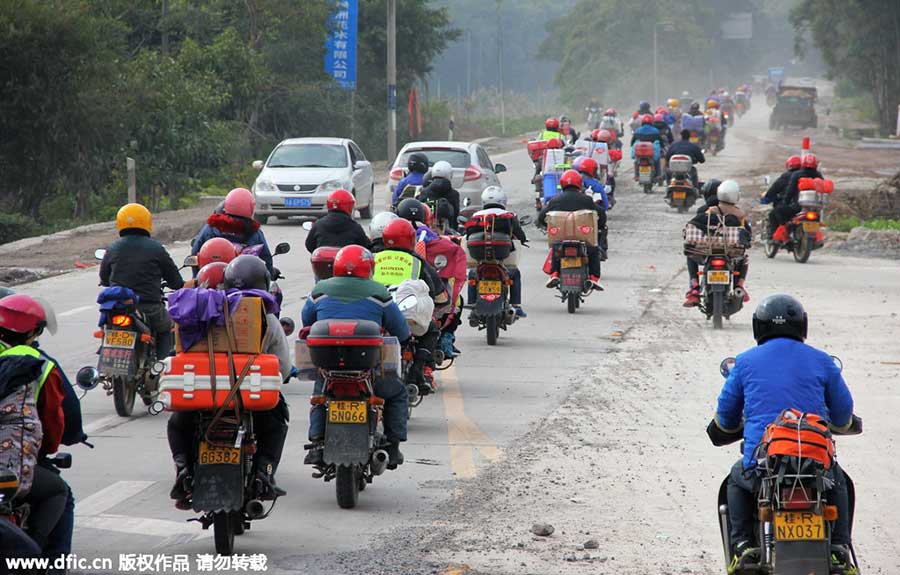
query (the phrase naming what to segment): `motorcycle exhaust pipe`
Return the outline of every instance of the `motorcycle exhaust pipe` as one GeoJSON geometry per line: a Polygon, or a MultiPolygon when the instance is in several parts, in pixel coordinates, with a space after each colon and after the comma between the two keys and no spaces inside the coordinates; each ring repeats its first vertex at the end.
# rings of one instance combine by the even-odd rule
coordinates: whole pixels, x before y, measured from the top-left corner
{"type": "Polygon", "coordinates": [[[263,502],[257,499],[253,499],[246,504],[246,512],[250,519],[258,519],[262,517],[265,513],[263,502]]]}
{"type": "Polygon", "coordinates": [[[382,449],[378,449],[373,453],[370,466],[373,475],[380,476],[385,471],[389,458],[389,457],[386,451],[382,449]]]}
{"type": "Polygon", "coordinates": [[[740,287],[736,287],[733,291],[734,297],[742,302],[745,296],[745,291],[740,287]]]}

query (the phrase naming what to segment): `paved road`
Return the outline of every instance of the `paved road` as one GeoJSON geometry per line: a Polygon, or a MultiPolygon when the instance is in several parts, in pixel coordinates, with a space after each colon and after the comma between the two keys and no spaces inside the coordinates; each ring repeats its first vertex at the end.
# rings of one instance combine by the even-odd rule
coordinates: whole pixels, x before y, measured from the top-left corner
{"type": "MultiPolygon", "coordinates": [[[[545,418],[559,415],[557,409],[573,391],[597,383],[594,368],[626,331],[639,324],[661,294],[684,293],[683,259],[678,248],[684,218],[664,206],[659,193],[649,196],[624,188],[611,218],[611,258],[604,268],[605,293],[593,294],[574,317],[543,286],[545,276],[539,271],[546,252],[542,235],[533,227],[526,230],[535,242],[524,254],[525,307],[530,316],[502,334],[498,347],[487,348],[483,335],[464,325],[457,343],[464,352],[456,367],[440,374],[440,394],[427,398],[410,422],[410,440],[404,447],[407,464],[379,478],[361,494],[358,508],[347,512],[336,507],[332,485],[311,478],[302,463],[310,383],[293,381],[285,390],[293,418],[278,482],[289,492],[269,519],[254,524],[252,530],[236,541],[237,553],[267,553],[271,571],[297,573],[334,572],[334,559],[348,560],[336,572],[371,573],[381,562],[400,561],[404,567],[383,572],[420,572],[412,566],[422,557],[422,572],[440,571],[457,556],[415,546],[418,540],[446,523],[453,504],[484,488],[478,479],[488,468],[511,464],[504,455],[540,438],[532,433],[545,418]],[[394,551],[389,544],[402,532],[406,547],[394,551]]],[[[76,464],[66,475],[78,498],[75,551],[85,557],[116,556],[120,553],[209,553],[213,548],[209,533],[186,521],[192,514],[175,510],[167,496],[173,473],[165,437],[165,416],[140,415],[129,420],[115,416],[111,398],[94,389],[82,401],[88,430],[97,449],[72,448],[76,464]]],[[[93,360],[96,272],[88,269],[34,283],[24,289],[52,299],[59,315],[60,333],[43,341],[71,374],[93,360]]],[[[837,275],[850,264],[863,270],[867,290],[882,295],[877,285],[899,285],[897,269],[881,262],[832,258],[816,253],[805,269],[782,257],[772,263],[756,258],[750,275],[771,290],[775,285],[804,283],[803,295],[830,281],[852,290],[860,275],[837,275]]],[[[270,242],[290,241],[295,250],[277,261],[287,278],[283,283],[287,313],[295,318],[313,282],[303,244],[305,233],[296,223],[275,223],[264,228],[270,242]]],[[[726,153],[701,168],[701,175],[742,176],[757,155],[740,137],[740,130],[764,125],[762,111],[754,110],[730,136],[726,153]]],[[[493,157],[510,167],[501,177],[520,213],[530,213],[532,166],[522,150],[493,157]]],[[[744,311],[726,331],[748,330],[749,310],[744,311]]],[[[704,325],[698,313],[678,312],[676,322],[704,325]]],[[[447,549],[477,548],[478,537],[493,538],[503,533],[480,533],[476,524],[474,542],[447,549]]],[[[176,261],[187,253],[185,244],[170,247],[176,261]]],[[[657,348],[653,352],[661,361],[676,352],[657,348]]],[[[522,500],[520,506],[548,504],[541,496],[534,501],[522,500]]],[[[872,312],[872,323],[877,327],[879,314],[872,312]]],[[[562,448],[548,443],[549,452],[562,448]]]]}

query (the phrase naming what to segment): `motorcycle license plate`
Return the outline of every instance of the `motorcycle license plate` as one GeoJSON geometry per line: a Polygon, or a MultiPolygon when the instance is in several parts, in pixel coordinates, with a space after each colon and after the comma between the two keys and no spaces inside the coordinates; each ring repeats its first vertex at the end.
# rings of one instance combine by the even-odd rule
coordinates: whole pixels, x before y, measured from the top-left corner
{"type": "Polygon", "coordinates": [[[690,138],[690,142],[694,144],[699,144],[700,139],[699,138],[698,136],[691,136],[690,138]]]}
{"type": "Polygon", "coordinates": [[[574,258],[568,257],[570,258],[563,258],[561,261],[561,269],[567,269],[579,268],[582,266],[582,262],[580,258],[574,258]]]}
{"type": "Polygon", "coordinates": [[[104,332],[104,347],[125,348],[129,349],[135,347],[136,337],[136,332],[117,330],[110,330],[104,332]]]}
{"type": "Polygon", "coordinates": [[[716,270],[707,272],[707,283],[710,284],[726,284],[726,285],[730,283],[730,271],[720,271],[716,270]]]}
{"type": "Polygon", "coordinates": [[[782,512],[775,515],[775,532],[776,540],[783,541],[818,540],[825,540],[824,520],[823,516],[810,512],[782,512]]]}
{"type": "Polygon", "coordinates": [[[200,465],[239,465],[241,462],[241,448],[212,446],[205,441],[201,441],[199,446],[198,461],[200,465]]]}
{"type": "Polygon", "coordinates": [[[502,290],[502,285],[500,281],[480,281],[478,284],[478,293],[484,295],[497,295],[501,294],[502,290]]]}
{"type": "Polygon", "coordinates": [[[361,401],[333,401],[328,404],[328,422],[334,424],[351,424],[366,423],[368,415],[368,406],[367,402],[361,401]]]}
{"type": "Polygon", "coordinates": [[[817,233],[820,229],[820,222],[803,222],[803,228],[804,232],[809,233],[817,233]]]}
{"type": "Polygon", "coordinates": [[[672,198],[676,200],[682,200],[686,199],[686,192],[680,191],[676,191],[672,193],[672,198]]]}
{"type": "Polygon", "coordinates": [[[639,166],[639,173],[644,174],[650,174],[651,172],[651,166],[639,166]]]}

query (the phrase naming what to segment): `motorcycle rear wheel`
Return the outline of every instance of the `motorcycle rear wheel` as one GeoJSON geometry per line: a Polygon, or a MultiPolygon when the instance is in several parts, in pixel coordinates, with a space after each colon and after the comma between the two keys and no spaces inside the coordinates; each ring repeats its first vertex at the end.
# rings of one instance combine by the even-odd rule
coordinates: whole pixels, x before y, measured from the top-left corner
{"type": "Polygon", "coordinates": [[[358,501],[359,487],[359,471],[358,466],[354,465],[351,466],[341,465],[336,468],[335,482],[337,503],[342,509],[350,509],[355,507],[358,501]]]}
{"type": "Polygon", "coordinates": [[[492,346],[496,345],[499,335],[498,317],[495,315],[491,315],[486,318],[486,337],[487,345],[492,346]]]}
{"type": "Polygon", "coordinates": [[[574,314],[577,308],[577,301],[578,295],[570,293],[567,298],[567,310],[569,314],[574,314]]]}
{"type": "Polygon", "coordinates": [[[232,514],[229,512],[219,512],[214,514],[214,521],[213,525],[214,531],[214,541],[217,554],[222,555],[232,555],[234,548],[234,531],[232,525],[232,514]]]}
{"type": "Polygon", "coordinates": [[[121,376],[116,376],[113,382],[113,396],[114,406],[117,414],[122,417],[130,417],[132,414],[136,395],[134,382],[130,382],[121,376]]]}
{"type": "Polygon", "coordinates": [[[723,329],[723,318],[724,296],[723,292],[714,292],[711,294],[712,298],[712,309],[713,313],[712,317],[714,329],[723,329]]]}
{"type": "Polygon", "coordinates": [[[653,187],[652,183],[650,184],[643,184],[643,191],[645,194],[649,194],[653,192],[653,187]]]}
{"type": "Polygon", "coordinates": [[[801,231],[794,250],[793,251],[793,256],[796,262],[801,263],[806,263],[810,256],[811,251],[809,237],[807,233],[801,231]]]}

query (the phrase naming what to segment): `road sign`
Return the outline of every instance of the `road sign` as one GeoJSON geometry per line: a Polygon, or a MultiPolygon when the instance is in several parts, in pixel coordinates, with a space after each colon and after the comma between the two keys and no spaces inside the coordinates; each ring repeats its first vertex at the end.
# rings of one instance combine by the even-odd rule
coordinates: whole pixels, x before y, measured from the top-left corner
{"type": "Polygon", "coordinates": [[[742,12],[732,14],[721,23],[721,35],[722,39],[736,40],[748,40],[753,38],[753,14],[750,12],[742,12]]]}
{"type": "Polygon", "coordinates": [[[328,34],[325,44],[325,54],[324,69],[336,82],[343,89],[356,90],[357,57],[358,0],[337,0],[334,4],[334,11],[327,22],[328,34]]]}

